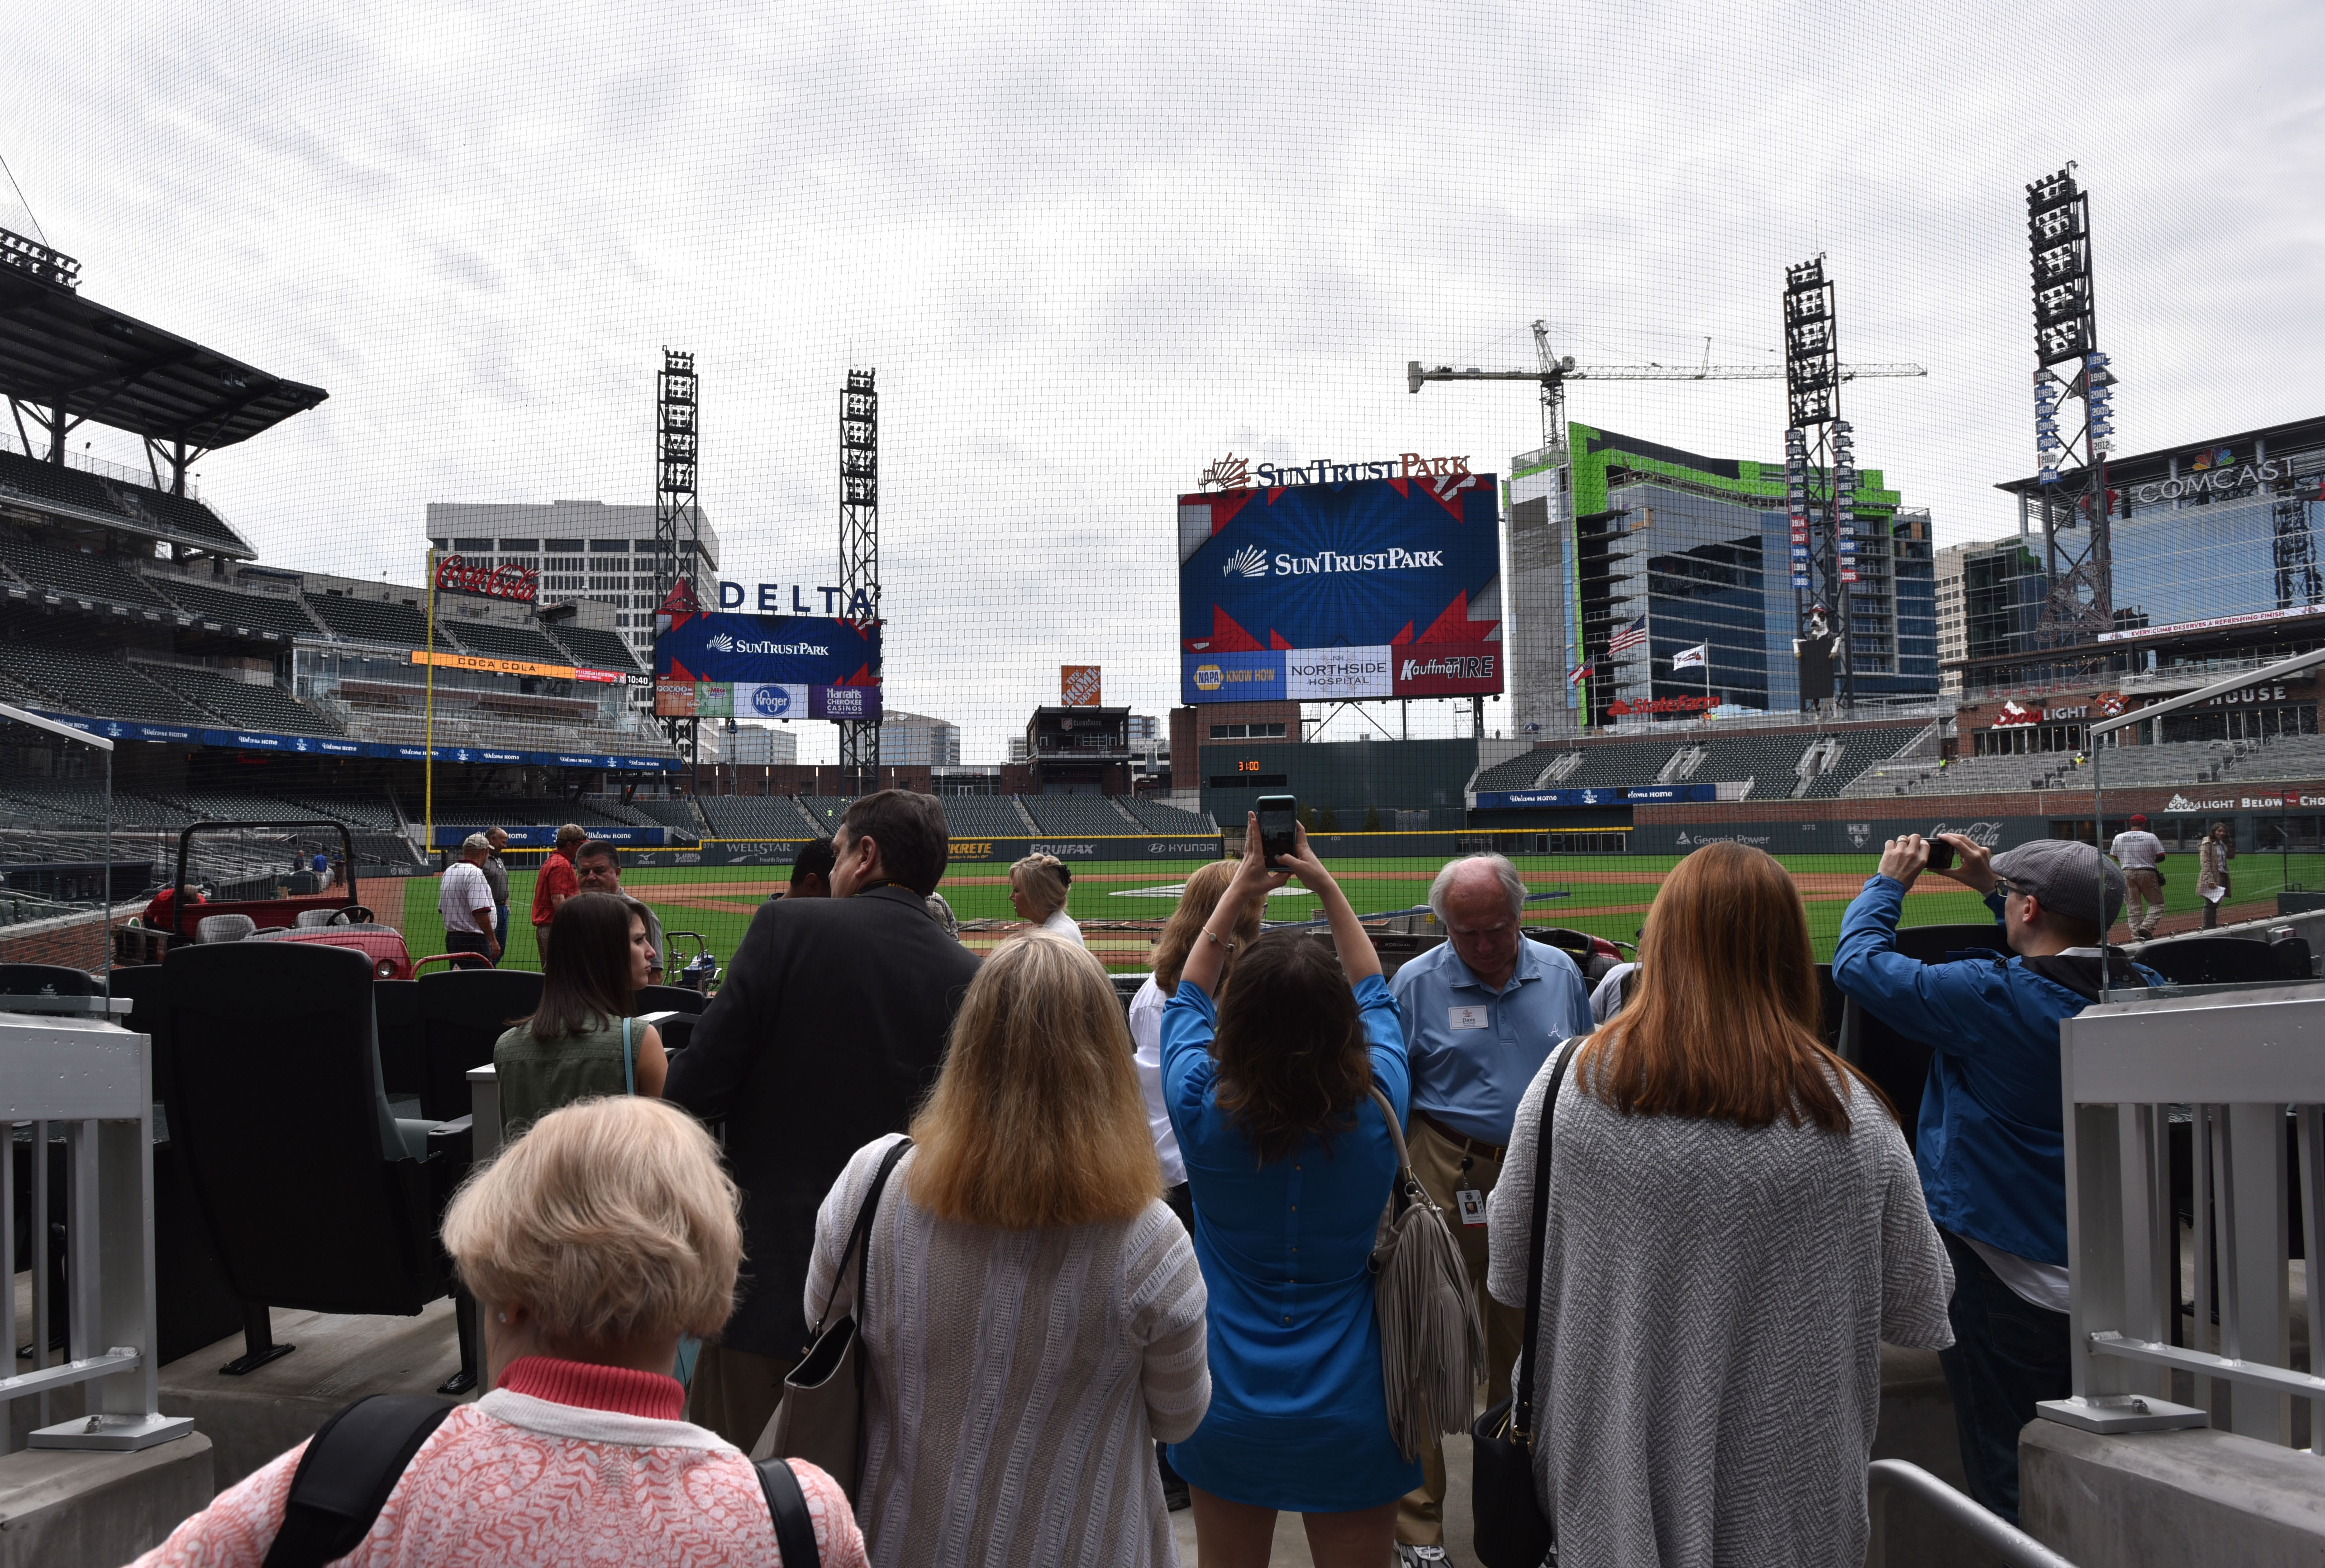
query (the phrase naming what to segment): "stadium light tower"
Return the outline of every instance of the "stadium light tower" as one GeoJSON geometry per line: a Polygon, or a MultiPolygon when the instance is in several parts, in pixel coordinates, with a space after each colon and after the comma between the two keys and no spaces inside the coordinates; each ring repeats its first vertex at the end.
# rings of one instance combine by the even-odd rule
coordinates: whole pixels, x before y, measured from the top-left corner
{"type": "MultiPolygon", "coordinates": [[[[850,618],[880,622],[880,585],[878,547],[878,426],[875,370],[850,370],[841,401],[840,436],[841,500],[840,515],[841,596],[850,618]]],[[[839,762],[859,793],[879,788],[880,723],[875,719],[843,721],[839,729],[839,762]]]]}
{"type": "Polygon", "coordinates": [[[2088,193],[2079,189],[2069,165],[2025,187],[2038,366],[2033,375],[2040,499],[2049,588],[2035,637],[2044,649],[2089,645],[2113,627],[2111,530],[2104,461],[2112,433],[2112,374],[2096,339],[2088,193]],[[2069,397],[2084,405],[2080,430],[2065,434],[2060,421],[2069,397]]]}
{"type": "Polygon", "coordinates": [[[1783,304],[1789,423],[1784,438],[1790,571],[1800,637],[1814,641],[1820,620],[1838,635],[1836,674],[1839,703],[1844,711],[1853,705],[1854,676],[1848,599],[1849,586],[1857,580],[1853,502],[1857,482],[1851,427],[1840,415],[1834,289],[1820,256],[1787,268],[1783,304]]]}
{"type": "MultiPolygon", "coordinates": [[[[700,563],[700,515],[697,487],[699,448],[699,380],[692,353],[666,348],[658,386],[656,513],[654,549],[655,606],[663,605],[681,581],[699,600],[700,563]]],[[[698,720],[673,717],[662,720],[667,733],[682,757],[691,763],[697,758],[698,720]]]]}

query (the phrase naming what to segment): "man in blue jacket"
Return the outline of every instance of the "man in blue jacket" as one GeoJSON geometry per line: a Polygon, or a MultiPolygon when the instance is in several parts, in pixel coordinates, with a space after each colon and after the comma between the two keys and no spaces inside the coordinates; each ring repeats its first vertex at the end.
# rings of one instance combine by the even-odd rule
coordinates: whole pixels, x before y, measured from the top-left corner
{"type": "Polygon", "coordinates": [[[2071,840],[2036,840],[1996,857],[1959,834],[1940,835],[1957,850],[1957,867],[1936,872],[1986,895],[2013,957],[1965,956],[1926,965],[1894,951],[1902,899],[1929,862],[1931,844],[1917,834],[1888,841],[1876,873],[1847,910],[1831,970],[1837,987],[1892,1028],[1935,1049],[1917,1126],[1916,1162],[1929,1210],[1948,1250],[1957,1283],[1950,1314],[1957,1343],[1941,1353],[1972,1496],[2013,1524],[2019,1516],[2017,1437],[2039,1401],[2070,1395],[2069,1294],[2060,1024],[2099,998],[2102,963],[2115,988],[2160,983],[2102,942],[2124,902],[2123,872],[2094,847],[2071,840]]]}

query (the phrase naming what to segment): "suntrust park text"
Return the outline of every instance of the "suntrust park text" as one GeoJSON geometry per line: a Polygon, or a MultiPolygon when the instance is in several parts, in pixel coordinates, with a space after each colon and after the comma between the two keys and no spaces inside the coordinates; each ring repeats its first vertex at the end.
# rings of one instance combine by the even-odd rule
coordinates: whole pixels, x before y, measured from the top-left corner
{"type": "Polygon", "coordinates": [[[1342,463],[1321,459],[1301,466],[1259,463],[1255,471],[1261,486],[1267,488],[1310,484],[1339,484],[1366,479],[1467,477],[1470,471],[1467,456],[1428,458],[1417,452],[1406,452],[1394,460],[1342,463]]]}

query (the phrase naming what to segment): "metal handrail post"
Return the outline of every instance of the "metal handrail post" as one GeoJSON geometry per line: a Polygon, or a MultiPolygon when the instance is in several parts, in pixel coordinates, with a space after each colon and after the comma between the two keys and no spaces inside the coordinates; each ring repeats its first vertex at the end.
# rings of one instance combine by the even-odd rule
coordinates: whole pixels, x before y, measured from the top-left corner
{"type": "Polygon", "coordinates": [[[2076,1568],[2072,1562],[1990,1511],[1922,1467],[1897,1459],[1871,1461],[1867,1468],[1868,1509],[1872,1531],[1866,1568],[1883,1568],[1885,1563],[1885,1502],[1892,1489],[1910,1494],[1932,1508],[1948,1526],[1952,1527],[2013,1568],[2076,1568]]]}

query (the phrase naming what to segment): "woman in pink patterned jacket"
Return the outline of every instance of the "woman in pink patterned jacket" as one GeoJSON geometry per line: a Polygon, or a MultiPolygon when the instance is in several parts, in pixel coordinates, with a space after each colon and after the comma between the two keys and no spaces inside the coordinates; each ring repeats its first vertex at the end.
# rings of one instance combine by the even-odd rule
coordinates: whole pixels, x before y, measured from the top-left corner
{"type": "MultiPolygon", "coordinates": [[[[453,1411],[419,1449],[360,1547],[341,1561],[357,1568],[426,1563],[434,1568],[599,1562],[634,1568],[780,1563],[764,1495],[751,1463],[727,1442],[681,1419],[685,1391],[668,1375],[681,1332],[715,1335],[730,1313],[741,1246],[735,1193],[708,1135],[684,1113],[651,1099],[588,1100],[551,1113],[462,1188],[444,1222],[445,1243],[482,1308],[491,1393],[453,1411]]],[[[260,1568],[279,1530],[303,1443],[224,1492],[138,1563],[137,1568],[260,1568]]],[[[829,1568],[864,1568],[863,1542],[843,1491],[819,1469],[793,1464],[813,1518],[821,1563],[829,1568]]]]}

